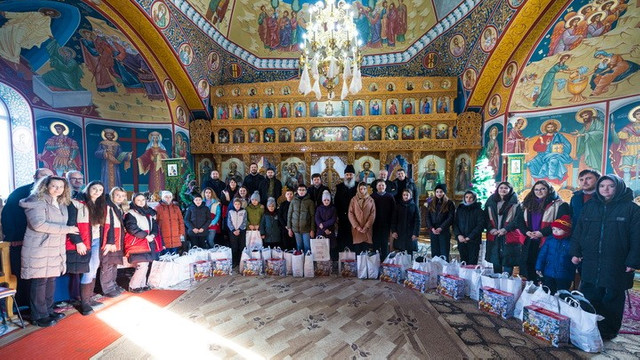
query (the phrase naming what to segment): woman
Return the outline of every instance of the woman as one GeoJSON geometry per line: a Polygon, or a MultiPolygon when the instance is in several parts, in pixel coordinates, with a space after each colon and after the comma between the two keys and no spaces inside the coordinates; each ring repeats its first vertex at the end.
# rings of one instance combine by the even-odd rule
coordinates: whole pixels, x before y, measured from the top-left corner
{"type": "Polygon", "coordinates": [[[393,239],[393,249],[400,251],[407,251],[412,252],[418,250],[417,241],[420,229],[420,212],[418,206],[412,199],[413,193],[409,188],[402,191],[402,202],[396,204],[391,227],[391,235],[393,239]]]}
{"type": "Polygon", "coordinates": [[[358,254],[363,251],[367,251],[373,244],[372,237],[372,228],[376,212],[374,200],[370,196],[368,192],[369,187],[366,182],[361,182],[358,184],[356,196],[351,199],[348,210],[348,217],[352,227],[352,232],[354,249],[358,254]]]}
{"type": "Polygon", "coordinates": [[[130,264],[135,265],[135,271],[129,283],[129,291],[136,293],[140,293],[150,289],[147,286],[147,275],[150,262],[157,259],[157,254],[162,250],[163,246],[161,239],[158,236],[158,226],[156,218],[156,212],[148,206],[146,198],[143,193],[135,193],[130,204],[130,208],[125,217],[125,227],[127,232],[125,236],[125,256],[127,256],[130,264]]]}
{"type": "Polygon", "coordinates": [[[77,209],[77,225],[80,232],[79,236],[70,236],[67,240],[67,260],[68,272],[74,274],[82,274],[80,281],[80,292],[81,302],[79,312],[85,316],[93,313],[94,309],[104,305],[100,302],[93,300],[97,271],[100,265],[101,245],[104,234],[104,228],[107,211],[107,200],[104,191],[104,185],[99,181],[91,181],[85,188],[82,194],[84,201],[73,201],[77,209]]]}
{"type": "Polygon", "coordinates": [[[233,178],[229,178],[227,186],[223,189],[221,194],[222,214],[221,225],[222,223],[222,233],[227,236],[225,244],[230,245],[229,238],[227,223],[227,216],[228,212],[233,206],[233,201],[239,189],[237,185],[237,181],[233,178]]]}
{"type": "Polygon", "coordinates": [[[485,224],[484,218],[484,213],[480,205],[477,201],[477,196],[475,192],[469,190],[464,193],[463,201],[456,210],[454,220],[454,235],[458,243],[458,248],[461,260],[470,265],[477,265],[480,248],[482,234],[485,224]]]}
{"type": "Polygon", "coordinates": [[[531,192],[524,198],[519,223],[522,234],[526,235],[522,249],[522,253],[520,263],[520,274],[528,280],[538,282],[539,280],[535,267],[540,248],[543,244],[543,238],[552,234],[551,223],[565,214],[571,216],[571,210],[569,204],[560,199],[555,190],[547,180],[539,180],[534,185],[531,192]]]}
{"type": "Polygon", "coordinates": [[[241,200],[242,208],[246,209],[250,201],[248,190],[245,186],[240,186],[237,193],[234,197],[234,199],[237,198],[241,200]]]}
{"type": "Polygon", "coordinates": [[[34,186],[30,196],[20,201],[20,206],[24,209],[28,224],[24,238],[21,253],[22,260],[21,267],[21,278],[26,279],[31,279],[30,297],[31,319],[34,324],[41,327],[53,326],[65,314],[53,312],[53,304],[56,278],[65,273],[66,269],[65,239],[67,234],[79,234],[77,226],[67,226],[68,214],[67,206],[70,202],[70,188],[65,178],[53,176],[47,176],[38,181],[34,186]]]}
{"type": "Polygon", "coordinates": [[[222,213],[221,207],[221,203],[218,197],[213,189],[209,187],[206,187],[203,192],[203,197],[205,205],[210,209],[210,213],[212,219],[209,225],[209,231],[207,237],[207,243],[210,249],[214,246],[214,242],[216,234],[220,232],[220,221],[222,213]]]}
{"type": "Polygon", "coordinates": [[[119,296],[122,292],[121,288],[116,284],[117,270],[117,266],[123,264],[124,226],[124,211],[122,207],[126,200],[126,191],[120,187],[114,187],[107,198],[107,211],[104,228],[104,235],[102,239],[100,283],[104,295],[111,298],[119,296]]]}
{"type": "Polygon", "coordinates": [[[508,182],[501,182],[494,193],[489,197],[485,205],[485,210],[487,225],[485,260],[493,264],[494,272],[499,273],[506,272],[512,275],[513,271],[513,267],[519,264],[521,253],[521,246],[520,242],[506,243],[506,234],[510,232],[514,232],[519,229],[519,218],[518,213],[520,209],[517,196],[512,185],[508,182]]]}
{"type": "Polygon", "coordinates": [[[159,230],[162,235],[164,245],[166,249],[165,251],[175,253],[182,247],[185,239],[185,225],[181,210],[177,204],[173,202],[173,193],[165,190],[160,192],[161,200],[155,208],[159,230]]]}
{"type": "Polygon", "coordinates": [[[455,213],[455,205],[446,195],[446,184],[437,184],[434,190],[434,194],[425,205],[426,209],[425,220],[427,229],[430,235],[431,253],[431,257],[441,256],[445,256],[446,260],[449,261],[451,233],[451,228],[455,213]]]}
{"type": "Polygon", "coordinates": [[[582,262],[582,282],[579,289],[595,308],[597,313],[605,317],[597,323],[603,339],[608,340],[616,337],[620,329],[624,310],[625,290],[632,288],[635,270],[640,269],[640,207],[633,203],[633,193],[618,176],[609,174],[601,177],[597,183],[594,198],[586,203],[574,229],[571,246],[572,262],[577,265],[582,262]]]}
{"type": "Polygon", "coordinates": [[[337,261],[338,257],[336,231],[335,232],[337,217],[337,210],[331,203],[331,195],[329,190],[324,190],[322,194],[322,204],[316,208],[314,216],[318,235],[329,239],[331,259],[337,261]]]}
{"type": "Polygon", "coordinates": [[[194,194],[192,203],[188,208],[185,214],[184,221],[188,231],[187,234],[192,246],[197,246],[201,248],[206,248],[210,221],[210,210],[204,203],[202,196],[199,193],[194,194]]]}

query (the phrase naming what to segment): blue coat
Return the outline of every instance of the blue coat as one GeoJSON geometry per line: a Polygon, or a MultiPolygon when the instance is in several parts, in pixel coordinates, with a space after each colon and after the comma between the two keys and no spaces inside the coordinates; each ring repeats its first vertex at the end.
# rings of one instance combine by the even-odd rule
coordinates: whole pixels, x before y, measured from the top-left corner
{"type": "Polygon", "coordinates": [[[576,267],[571,261],[572,256],[570,251],[571,247],[571,238],[562,239],[558,239],[553,236],[547,236],[546,240],[539,253],[536,264],[536,270],[542,272],[545,277],[564,280],[573,280],[575,275],[576,267]]]}

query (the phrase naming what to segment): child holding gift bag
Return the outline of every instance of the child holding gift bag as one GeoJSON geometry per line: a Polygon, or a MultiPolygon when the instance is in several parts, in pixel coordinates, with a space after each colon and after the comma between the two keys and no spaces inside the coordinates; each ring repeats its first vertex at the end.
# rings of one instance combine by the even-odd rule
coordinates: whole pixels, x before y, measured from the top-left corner
{"type": "Polygon", "coordinates": [[[571,261],[570,249],[571,229],[571,220],[567,214],[552,222],[552,235],[547,237],[545,242],[541,249],[537,259],[536,268],[537,275],[542,278],[542,283],[550,288],[551,294],[555,294],[559,290],[569,290],[572,281],[575,275],[576,267],[571,261]]]}
{"type": "Polygon", "coordinates": [[[229,231],[230,244],[232,250],[233,266],[237,266],[240,261],[240,254],[241,244],[244,244],[245,236],[247,225],[247,214],[246,210],[242,208],[242,200],[236,197],[233,202],[233,206],[229,211],[227,215],[227,224],[229,231]]]}

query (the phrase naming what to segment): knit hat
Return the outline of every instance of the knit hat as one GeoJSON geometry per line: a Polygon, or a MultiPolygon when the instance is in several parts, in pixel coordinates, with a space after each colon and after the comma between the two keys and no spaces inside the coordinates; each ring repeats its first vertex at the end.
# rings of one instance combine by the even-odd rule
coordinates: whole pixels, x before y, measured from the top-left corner
{"type": "Polygon", "coordinates": [[[260,201],[260,195],[258,191],[257,190],[251,195],[250,200],[253,201],[254,199],[257,200],[259,203],[260,201]]]}
{"type": "Polygon", "coordinates": [[[350,164],[345,167],[344,174],[349,173],[355,174],[355,170],[353,165],[350,164]]]}
{"type": "Polygon", "coordinates": [[[435,186],[434,191],[435,191],[439,189],[443,191],[446,195],[447,191],[447,187],[446,184],[442,183],[439,183],[435,186]]]}
{"type": "Polygon", "coordinates": [[[276,205],[276,201],[273,197],[269,197],[267,201],[267,206],[274,205],[274,206],[276,205]]]}
{"type": "Polygon", "coordinates": [[[324,201],[326,199],[331,200],[331,195],[329,191],[328,190],[324,190],[322,196],[322,201],[324,201]]]}
{"type": "Polygon", "coordinates": [[[563,230],[568,233],[571,231],[571,221],[569,216],[568,215],[564,215],[559,218],[553,221],[550,227],[554,227],[563,230]]]}

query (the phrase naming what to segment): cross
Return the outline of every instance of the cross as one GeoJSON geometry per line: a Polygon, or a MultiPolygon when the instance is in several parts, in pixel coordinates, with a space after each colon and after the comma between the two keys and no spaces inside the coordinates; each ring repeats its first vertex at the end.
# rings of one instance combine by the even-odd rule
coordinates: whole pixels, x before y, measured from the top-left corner
{"type": "Polygon", "coordinates": [[[137,143],[149,143],[148,139],[140,139],[136,137],[136,129],[132,127],[131,132],[131,138],[119,137],[118,140],[121,141],[125,141],[131,143],[132,163],[134,192],[138,192],[139,188],[138,179],[139,172],[137,158],[137,143]]]}

